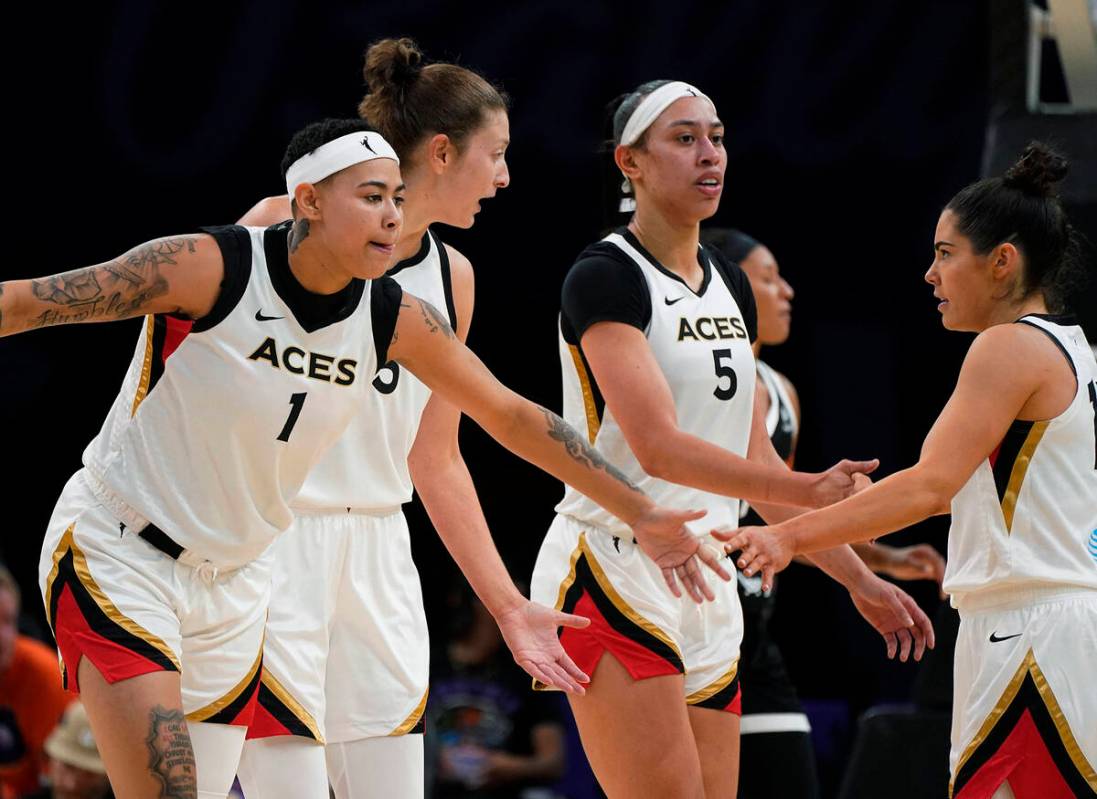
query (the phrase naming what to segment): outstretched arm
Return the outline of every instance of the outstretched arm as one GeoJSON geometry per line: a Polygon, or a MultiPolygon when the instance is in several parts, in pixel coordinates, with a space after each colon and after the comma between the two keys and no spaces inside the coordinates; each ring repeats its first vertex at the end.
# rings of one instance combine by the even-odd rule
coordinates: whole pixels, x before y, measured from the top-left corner
{"type": "Polygon", "coordinates": [[[833,506],[806,514],[770,528],[744,528],[725,545],[731,550],[742,549],[740,564],[746,571],[769,573],[784,567],[791,554],[816,552],[845,542],[869,540],[908,526],[937,513],[948,513],[950,501],[1002,439],[1014,419],[1018,418],[1048,377],[1042,369],[1015,369],[1015,363],[1047,363],[1058,356],[1047,349],[1055,347],[1042,333],[1020,325],[1000,325],[983,332],[971,345],[953,394],[925,440],[918,463],[833,506]]]}
{"type": "Polygon", "coordinates": [[[843,462],[828,472],[813,474],[789,471],[781,462],[774,464],[740,456],[679,428],[673,395],[642,331],[625,323],[606,321],[592,324],[582,336],[581,346],[607,404],[644,471],[651,476],[717,494],[746,500],[756,507],[766,503],[812,508],[842,499],[853,489],[852,472],[871,469],[872,463],[843,462]]]}
{"type": "MultiPolygon", "coordinates": [[[[516,662],[535,679],[571,693],[583,693],[582,684],[590,680],[565,653],[556,632],[561,625],[579,627],[589,624],[588,620],[529,602],[515,587],[495,547],[470,474],[461,453],[458,438],[461,411],[440,396],[432,396],[423,413],[408,463],[414,485],[438,534],[478,597],[497,623],[516,662]]],[[[474,305],[474,279],[471,264],[459,252],[448,247],[459,340],[466,341],[474,305]]]]}
{"type": "Polygon", "coordinates": [[[391,357],[414,373],[437,393],[463,410],[503,446],[592,498],[631,527],[644,551],[662,568],[669,586],[677,594],[676,578],[684,581],[694,600],[713,596],[699,573],[698,558],[724,579],[731,579],[712,552],[686,530],[682,523],[703,517],[703,511],[673,511],[655,506],[652,501],[557,415],[526,400],[501,384],[455,336],[442,314],[432,305],[405,293],[389,352],[391,357]]]}
{"type": "Polygon", "coordinates": [[[7,281],[0,284],[0,337],[52,325],[119,320],[151,313],[172,313],[196,319],[208,313],[216,300],[225,269],[220,250],[211,235],[200,234],[161,238],[145,243],[111,261],[43,278],[7,281]]]}

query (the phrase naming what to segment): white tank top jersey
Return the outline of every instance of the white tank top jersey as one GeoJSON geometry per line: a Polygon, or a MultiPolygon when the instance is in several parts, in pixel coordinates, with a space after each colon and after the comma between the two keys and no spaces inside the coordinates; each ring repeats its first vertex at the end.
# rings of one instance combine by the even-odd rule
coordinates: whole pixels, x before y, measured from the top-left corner
{"type": "MultiPolygon", "coordinates": [[[[644,332],[672,393],[679,428],[745,458],[750,436],[756,373],[748,324],[723,269],[715,265],[711,253],[702,247],[700,260],[705,278],[698,294],[639,247],[639,242],[629,233],[612,233],[602,241],[613,245],[640,271],[650,297],[650,320],[644,332]]],[[[602,404],[601,394],[579,346],[566,340],[562,330],[559,341],[563,375],[563,418],[583,433],[599,452],[659,504],[670,508],[708,510],[707,516],[691,525],[699,534],[719,525],[738,526],[738,500],[651,477],[642,470],[611,411],[602,404]]],[[[628,526],[580,492],[566,486],[564,497],[555,510],[616,535],[626,535],[628,526]]],[[[728,265],[739,274],[737,265],[728,265]]]]}
{"type": "Polygon", "coordinates": [[[1077,393],[1065,412],[1048,421],[1015,421],[996,450],[977,469],[952,502],[952,516],[944,590],[952,595],[952,604],[961,609],[974,598],[984,600],[995,590],[1064,588],[1097,589],[1097,363],[1080,327],[1071,318],[1029,314],[1017,321],[1040,329],[1049,335],[1069,361],[1077,378],[1077,393]]]}
{"type": "MultiPolygon", "coordinates": [[[[762,360],[757,360],[757,373],[769,398],[765,422],[766,429],[776,452],[791,468],[793,464],[795,442],[798,431],[798,421],[795,416],[790,396],[782,378],[775,370],[762,360]]],[[[752,509],[748,502],[741,501],[739,514],[741,522],[745,520],[752,509]]],[[[765,524],[755,513],[751,518],[750,524],[765,524]]]]}
{"type": "MultiPolygon", "coordinates": [[[[354,416],[343,435],[310,473],[303,488],[292,504],[295,510],[314,512],[386,511],[394,509],[411,500],[413,489],[407,460],[416,436],[423,411],[431,395],[430,388],[393,361],[384,365],[373,380],[365,411],[354,416]]],[[[432,232],[427,232],[417,254],[399,263],[387,274],[409,293],[430,303],[447,315],[452,328],[456,329],[449,260],[444,245],[432,232]]]]}
{"type": "Polygon", "coordinates": [[[194,322],[164,314],[148,315],[121,390],[98,436],[85,448],[84,465],[99,484],[178,543],[222,568],[235,568],[257,558],[294,519],[289,506],[309,471],[367,401],[380,352],[388,350],[402,292],[392,280],[356,281],[329,298],[307,294],[289,271],[287,249],[288,222],[267,229],[232,226],[204,229],[216,238],[225,260],[225,279],[212,313],[194,322]]]}

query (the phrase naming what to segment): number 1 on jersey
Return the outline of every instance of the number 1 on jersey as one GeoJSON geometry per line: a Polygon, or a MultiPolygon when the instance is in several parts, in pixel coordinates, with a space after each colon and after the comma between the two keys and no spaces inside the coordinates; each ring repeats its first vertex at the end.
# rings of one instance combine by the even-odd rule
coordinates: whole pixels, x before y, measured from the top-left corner
{"type": "Polygon", "coordinates": [[[290,400],[291,410],[284,426],[281,432],[277,437],[278,441],[288,442],[289,437],[300,415],[307,393],[308,392],[292,393],[290,400]]]}

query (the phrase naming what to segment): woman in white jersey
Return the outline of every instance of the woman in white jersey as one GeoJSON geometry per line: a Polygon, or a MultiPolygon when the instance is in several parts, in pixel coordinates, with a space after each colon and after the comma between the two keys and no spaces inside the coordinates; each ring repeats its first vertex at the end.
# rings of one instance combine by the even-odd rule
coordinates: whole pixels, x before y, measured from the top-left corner
{"type": "Polygon", "coordinates": [[[796,553],[811,552],[844,541],[865,540],[900,529],[936,513],[953,513],[945,587],[962,618],[956,645],[950,791],[960,799],[1015,796],[1020,799],[1092,796],[1097,792],[1097,691],[1093,690],[1093,661],[1097,643],[1097,364],[1078,324],[1062,313],[1063,283],[1079,266],[1075,236],[1053,188],[1067,170],[1066,161],[1042,144],[1032,143],[1005,176],[980,181],[959,192],[941,213],[934,238],[935,259],[927,274],[946,329],[978,333],[966,357],[953,394],[926,439],[917,464],[836,505],[770,528],[745,528],[729,538],[728,549],[742,548],[739,564],[747,574],[762,573],[764,585],[796,553]]]}
{"type": "MultiPolygon", "coordinates": [[[[564,281],[560,324],[565,416],[585,431],[595,450],[658,496],[684,498],[708,509],[712,520],[735,526],[739,497],[749,498],[767,517],[784,518],[795,511],[780,506],[815,507],[850,494],[859,473],[870,471],[876,464],[843,462],[821,474],[792,473],[774,452],[762,420],[753,418],[755,309],[746,275],[712,250],[699,246],[699,222],[716,212],[724,176],[723,128],[712,102],[696,88],[680,82],[658,81],[645,84],[626,98],[614,116],[615,162],[635,192],[635,213],[628,225],[584,250],[564,281]]],[[[568,490],[539,554],[532,582],[532,598],[592,618],[590,627],[562,631],[564,650],[593,678],[584,696],[569,696],[589,760],[608,796],[734,796],[738,747],[738,650],[742,621],[734,584],[718,584],[716,601],[699,614],[659,590],[658,572],[650,569],[627,532],[596,502],[568,490]]],[[[906,658],[915,635],[919,654],[930,631],[928,620],[904,593],[873,576],[846,547],[819,558],[825,569],[848,586],[859,607],[895,647],[898,635],[906,658]]]]}
{"type": "MultiPolygon", "coordinates": [[[[422,796],[424,788],[422,717],[427,691],[429,640],[418,574],[411,559],[408,530],[400,505],[411,500],[413,483],[438,532],[501,629],[517,660],[534,675],[566,690],[579,690],[584,677],[561,650],[556,626],[577,621],[525,600],[513,585],[494,546],[458,443],[459,411],[393,362],[376,377],[370,402],[311,475],[292,506],[298,518],[293,534],[280,539],[274,566],[274,591],[264,647],[264,669],[256,719],[250,728],[239,775],[246,793],[273,799],[326,798],[329,778],[338,798],[422,796]]],[[[434,223],[470,228],[482,201],[510,182],[504,154],[510,139],[505,96],[478,74],[450,63],[421,64],[422,55],[412,41],[387,39],[373,44],[366,53],[365,77],[369,90],[358,110],[395,146],[405,182],[404,226],[389,275],[405,289],[443,309],[461,341],[466,339],[473,311],[474,290],[472,264],[428,229],[434,223]]],[[[290,215],[288,196],[265,199],[240,221],[245,224],[272,224],[290,215]]]]}
{"type": "MultiPolygon", "coordinates": [[[[743,688],[738,799],[814,799],[820,794],[808,719],[804,712],[776,641],[770,635],[770,622],[777,608],[776,582],[763,591],[761,575],[746,576],[736,573],[744,624],[738,673],[743,688]]],[[[759,358],[762,347],[784,344],[790,336],[793,290],[768,247],[738,229],[708,228],[702,231],[702,241],[720,251],[747,274],[757,309],[758,335],[753,347],[758,372],[753,413],[765,420],[766,429],[776,453],[792,468],[801,420],[798,394],[791,380],[759,358]]],[[[928,543],[899,548],[877,543],[858,543],[851,546],[871,570],[898,579],[943,579],[945,560],[928,543]]],[[[742,502],[739,514],[740,525],[756,525],[765,523],[749,503],[742,502]]]]}
{"type": "Polygon", "coordinates": [[[396,154],[384,139],[359,120],[331,120],[306,127],[291,140],[283,166],[296,220],[266,229],[231,226],[146,243],[113,261],[49,277],[0,283],[0,336],[44,326],[148,315],[135,356],[103,429],[83,454],[85,467],[68,482],[50,522],[39,567],[45,600],[70,687],[80,689],[115,792],[122,796],[225,796],[230,786],[258,689],[260,653],[270,574],[264,552],[293,519],[289,506],[309,471],[367,400],[375,371],[390,359],[420,375],[495,434],[501,443],[608,501],[634,524],[671,573],[690,581],[696,577],[698,557],[715,566],[680,524],[696,514],[664,512],[607,465],[556,417],[509,392],[459,343],[440,312],[383,277],[401,230],[403,189],[396,154]]]}

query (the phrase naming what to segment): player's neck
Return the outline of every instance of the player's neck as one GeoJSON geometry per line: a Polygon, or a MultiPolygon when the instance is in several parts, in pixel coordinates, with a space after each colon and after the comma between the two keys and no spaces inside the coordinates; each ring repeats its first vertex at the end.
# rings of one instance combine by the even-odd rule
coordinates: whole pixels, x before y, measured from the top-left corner
{"type": "Polygon", "coordinates": [[[988,320],[987,328],[1000,324],[1011,323],[1023,316],[1031,314],[1048,314],[1048,308],[1042,295],[1035,294],[1017,303],[1003,303],[993,309],[988,320]]]}
{"type": "Polygon", "coordinates": [[[687,225],[677,224],[656,212],[646,212],[643,205],[638,207],[628,225],[629,229],[646,249],[666,268],[672,271],[692,286],[698,287],[704,275],[698,263],[699,224],[687,225]]]}

